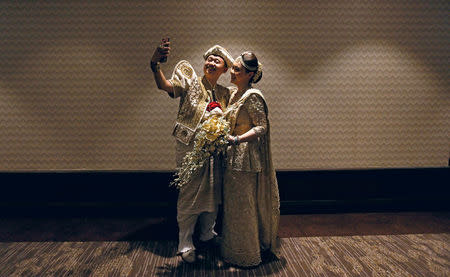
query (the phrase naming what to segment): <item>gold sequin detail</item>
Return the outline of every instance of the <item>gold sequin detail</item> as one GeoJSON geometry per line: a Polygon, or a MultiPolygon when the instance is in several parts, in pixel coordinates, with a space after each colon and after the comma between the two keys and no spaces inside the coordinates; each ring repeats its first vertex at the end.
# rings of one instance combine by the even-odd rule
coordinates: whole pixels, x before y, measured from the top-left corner
{"type": "Polygon", "coordinates": [[[187,65],[183,63],[180,68],[181,71],[184,76],[190,79],[191,77],[192,79],[193,72],[192,68],[187,65]]]}

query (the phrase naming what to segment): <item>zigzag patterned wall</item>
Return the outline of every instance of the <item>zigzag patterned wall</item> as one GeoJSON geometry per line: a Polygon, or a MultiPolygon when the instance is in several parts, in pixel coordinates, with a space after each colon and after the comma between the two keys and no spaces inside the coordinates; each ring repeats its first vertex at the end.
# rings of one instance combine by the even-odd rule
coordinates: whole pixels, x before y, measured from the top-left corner
{"type": "MultiPolygon", "coordinates": [[[[169,76],[177,60],[186,59],[200,72],[203,52],[214,44],[221,44],[235,56],[245,50],[253,50],[264,64],[264,77],[257,86],[266,96],[270,111],[274,164],[280,170],[378,168],[447,166],[450,147],[449,40],[448,1],[158,1],[89,1],[0,2],[0,171],[63,169],[174,170],[174,139],[170,136],[179,103],[156,89],[148,64],[151,54],[162,36],[171,36],[173,52],[163,70],[169,76]]],[[[229,75],[219,81],[229,85],[229,75]]]]}

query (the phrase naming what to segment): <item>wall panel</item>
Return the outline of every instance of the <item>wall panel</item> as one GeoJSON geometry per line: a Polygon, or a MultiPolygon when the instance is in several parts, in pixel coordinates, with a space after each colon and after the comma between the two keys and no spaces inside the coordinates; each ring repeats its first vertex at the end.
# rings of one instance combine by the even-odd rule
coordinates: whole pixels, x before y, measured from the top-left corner
{"type": "MultiPolygon", "coordinates": [[[[447,166],[449,157],[450,111],[448,48],[449,36],[448,1],[159,1],[30,1],[4,2],[0,2],[0,171],[69,169],[108,170],[140,170],[165,171],[174,169],[174,139],[170,136],[178,104],[156,88],[148,65],[151,54],[161,37],[168,35],[172,40],[173,52],[163,70],[169,76],[177,61],[185,59],[191,62],[196,70],[201,72],[203,52],[217,42],[236,56],[244,50],[253,50],[264,64],[264,77],[257,87],[263,91],[269,104],[272,133],[274,163],[278,170],[434,167],[447,166]]],[[[223,84],[229,85],[229,75],[221,78],[223,84]]]]}

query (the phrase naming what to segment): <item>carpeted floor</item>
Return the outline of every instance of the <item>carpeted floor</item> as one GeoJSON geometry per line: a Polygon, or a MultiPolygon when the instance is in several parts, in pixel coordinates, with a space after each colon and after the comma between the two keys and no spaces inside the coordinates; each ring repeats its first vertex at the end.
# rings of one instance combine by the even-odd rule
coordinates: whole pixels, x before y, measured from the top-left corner
{"type": "Polygon", "coordinates": [[[185,264],[175,255],[177,231],[175,218],[138,218],[92,217],[82,218],[8,217],[0,218],[0,277],[7,276],[290,276],[450,276],[450,212],[424,213],[412,212],[408,213],[370,213],[285,215],[281,217],[279,234],[282,239],[281,260],[267,259],[261,266],[250,269],[238,269],[220,263],[218,249],[211,249],[202,254],[203,260],[194,265],[185,264]]]}
{"type": "Polygon", "coordinates": [[[282,258],[278,260],[271,260],[254,269],[238,269],[221,265],[214,250],[205,253],[203,261],[195,265],[184,264],[175,255],[176,241],[117,242],[6,242],[0,243],[0,276],[290,276],[450,276],[450,234],[440,234],[380,235],[360,236],[304,237],[282,238],[282,258]]]}

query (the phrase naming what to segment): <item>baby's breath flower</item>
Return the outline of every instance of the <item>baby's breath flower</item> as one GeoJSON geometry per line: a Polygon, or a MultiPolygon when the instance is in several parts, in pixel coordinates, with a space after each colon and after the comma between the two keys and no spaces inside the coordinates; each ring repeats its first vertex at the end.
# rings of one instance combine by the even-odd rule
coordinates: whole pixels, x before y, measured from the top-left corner
{"type": "Polygon", "coordinates": [[[193,150],[187,153],[183,160],[181,167],[176,169],[174,181],[170,183],[179,189],[191,181],[204,165],[211,155],[225,152],[228,143],[227,140],[227,136],[229,135],[230,125],[221,114],[211,114],[201,125],[195,137],[193,150]]]}

